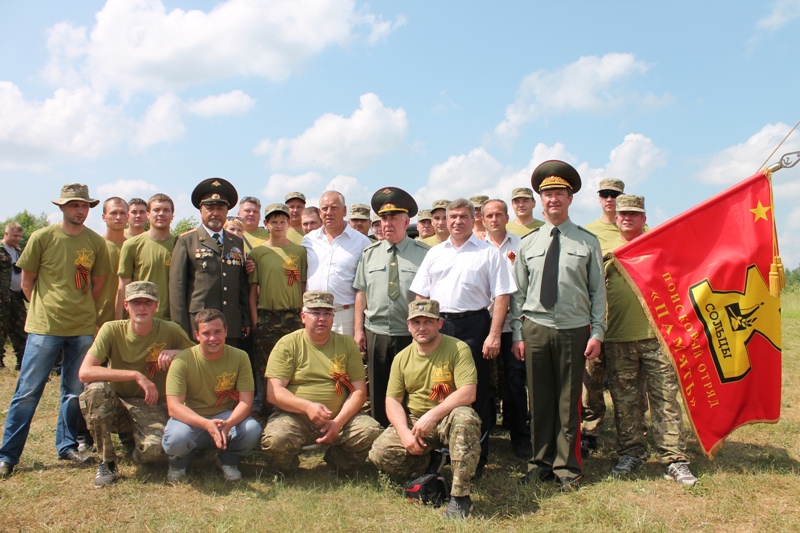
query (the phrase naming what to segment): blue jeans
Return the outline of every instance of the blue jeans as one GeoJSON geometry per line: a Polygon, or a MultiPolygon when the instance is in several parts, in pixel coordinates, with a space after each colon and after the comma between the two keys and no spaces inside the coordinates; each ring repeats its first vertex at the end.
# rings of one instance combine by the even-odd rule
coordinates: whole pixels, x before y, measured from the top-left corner
{"type": "Polygon", "coordinates": [[[87,351],[93,343],[93,336],[88,335],[65,337],[34,334],[29,333],[19,377],[6,419],[0,455],[0,461],[5,461],[13,465],[18,463],[27,439],[31,422],[59,352],[63,349],[63,359],[61,379],[61,403],[58,417],[55,443],[59,457],[64,457],[69,451],[77,448],[77,438],[79,422],[81,415],[78,398],[83,390],[83,385],[78,378],[78,371],[87,351]]]}
{"type": "MultiPolygon", "coordinates": [[[[189,457],[192,451],[196,450],[217,449],[213,439],[205,429],[192,426],[170,417],[163,434],[162,445],[169,458],[169,464],[175,468],[182,469],[186,468],[189,462],[189,457]]],[[[253,418],[249,416],[231,429],[227,441],[227,449],[219,451],[218,458],[221,465],[236,466],[244,459],[247,454],[259,444],[262,430],[260,424],[253,418]]],[[[229,411],[205,418],[227,420],[233,412],[229,411]]]]}

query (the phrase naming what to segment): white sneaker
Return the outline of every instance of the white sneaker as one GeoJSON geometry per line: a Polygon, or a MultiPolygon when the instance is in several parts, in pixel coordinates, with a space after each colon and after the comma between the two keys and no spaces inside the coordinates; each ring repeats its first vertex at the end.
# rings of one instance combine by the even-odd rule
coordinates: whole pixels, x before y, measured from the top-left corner
{"type": "Polygon", "coordinates": [[[180,483],[185,480],[186,474],[186,469],[179,469],[169,464],[166,480],[168,484],[175,484],[180,483]]]}
{"type": "Polygon", "coordinates": [[[667,466],[664,477],[669,480],[673,480],[683,485],[691,487],[695,485],[698,480],[692,473],[689,468],[689,462],[673,462],[667,466]]]}
{"type": "Polygon", "coordinates": [[[217,467],[222,471],[224,479],[227,481],[239,481],[242,477],[241,473],[236,465],[222,465],[217,458],[216,463],[217,467]]]}

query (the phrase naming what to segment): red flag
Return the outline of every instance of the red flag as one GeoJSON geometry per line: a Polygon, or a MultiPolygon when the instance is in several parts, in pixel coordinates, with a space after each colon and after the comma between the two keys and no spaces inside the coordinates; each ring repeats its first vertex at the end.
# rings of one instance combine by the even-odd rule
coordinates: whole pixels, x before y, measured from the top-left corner
{"type": "Polygon", "coordinates": [[[770,267],[777,250],[770,176],[763,172],[753,176],[646,233],[614,251],[616,265],[639,296],[662,346],[671,356],[695,433],[706,455],[711,458],[734,429],[748,423],[778,421],[780,414],[781,369],[781,329],[780,298],[769,294],[770,267]]]}

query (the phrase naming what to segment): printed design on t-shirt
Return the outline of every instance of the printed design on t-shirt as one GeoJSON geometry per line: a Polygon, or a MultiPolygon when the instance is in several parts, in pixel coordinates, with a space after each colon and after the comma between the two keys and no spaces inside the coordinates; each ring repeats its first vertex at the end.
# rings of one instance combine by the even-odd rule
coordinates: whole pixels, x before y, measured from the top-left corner
{"type": "Polygon", "coordinates": [[[233,372],[229,373],[223,371],[222,375],[216,376],[217,384],[215,387],[215,392],[218,397],[218,400],[214,406],[217,407],[221,405],[225,398],[229,398],[235,402],[239,402],[239,391],[233,387],[235,385],[237,373],[233,372]]]}
{"type": "Polygon", "coordinates": [[[153,378],[158,371],[158,366],[157,362],[160,354],[166,347],[166,343],[154,343],[148,349],[147,347],[148,354],[146,358],[148,374],[149,379],[153,379],[153,378]]]}
{"type": "Polygon", "coordinates": [[[171,266],[172,252],[167,252],[165,263],[166,266],[171,266]]]}
{"type": "Polygon", "coordinates": [[[432,400],[438,401],[440,403],[448,396],[451,391],[450,383],[453,381],[449,361],[445,361],[434,364],[432,378],[433,384],[431,393],[429,397],[432,400]]]}
{"type": "Polygon", "coordinates": [[[346,372],[346,354],[339,354],[333,356],[329,370],[330,373],[335,382],[337,396],[342,394],[342,386],[346,387],[351,392],[356,391],[350,380],[349,376],[346,372]]]}
{"type": "Polygon", "coordinates": [[[95,253],[92,251],[84,248],[76,252],[78,257],[74,262],[76,267],[75,280],[76,289],[83,289],[84,294],[88,293],[89,282],[89,278],[93,261],[90,257],[95,253]]]}
{"type": "Polygon", "coordinates": [[[291,287],[295,281],[300,281],[300,272],[299,267],[297,263],[300,257],[292,254],[288,254],[284,257],[284,261],[282,266],[286,272],[288,280],[288,285],[291,287]]]}

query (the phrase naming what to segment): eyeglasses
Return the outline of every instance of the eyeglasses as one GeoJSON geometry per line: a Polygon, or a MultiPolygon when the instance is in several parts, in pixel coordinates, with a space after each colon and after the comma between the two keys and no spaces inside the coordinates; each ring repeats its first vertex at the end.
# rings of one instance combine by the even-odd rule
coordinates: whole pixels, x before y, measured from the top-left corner
{"type": "Polygon", "coordinates": [[[261,204],[261,203],[259,199],[255,197],[251,196],[243,196],[240,201],[240,205],[247,203],[251,203],[256,204],[259,208],[260,210],[261,204]]]}
{"type": "Polygon", "coordinates": [[[598,194],[603,198],[608,198],[610,197],[615,199],[623,193],[617,192],[619,191],[605,190],[600,190],[598,194]]]}
{"type": "Polygon", "coordinates": [[[317,320],[321,319],[319,318],[331,319],[335,316],[335,312],[331,311],[314,311],[310,310],[304,313],[310,315],[317,320]]]}
{"type": "Polygon", "coordinates": [[[228,221],[233,220],[243,221],[242,217],[236,216],[227,216],[227,219],[228,221]]]}

